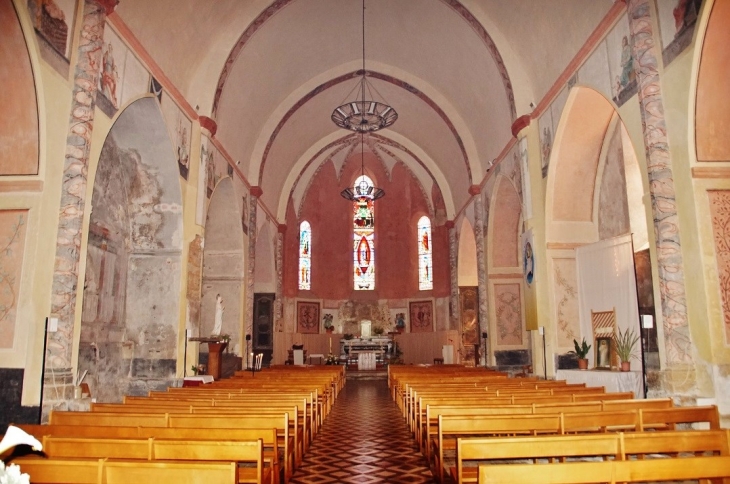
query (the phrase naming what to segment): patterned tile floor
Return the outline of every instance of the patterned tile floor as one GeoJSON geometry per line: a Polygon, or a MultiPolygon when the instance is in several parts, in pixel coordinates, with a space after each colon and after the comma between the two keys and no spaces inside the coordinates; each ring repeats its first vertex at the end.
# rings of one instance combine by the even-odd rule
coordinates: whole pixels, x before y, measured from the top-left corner
{"type": "Polygon", "coordinates": [[[426,461],[408,430],[395,404],[391,399],[385,380],[349,380],[304,459],[302,465],[293,475],[291,484],[316,484],[343,483],[347,484],[384,483],[431,484],[435,482],[426,461]]]}

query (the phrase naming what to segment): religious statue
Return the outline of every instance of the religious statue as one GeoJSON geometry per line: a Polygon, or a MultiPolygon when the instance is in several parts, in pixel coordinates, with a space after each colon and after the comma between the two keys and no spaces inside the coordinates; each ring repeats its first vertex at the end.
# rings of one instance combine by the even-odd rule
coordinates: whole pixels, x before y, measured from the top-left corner
{"type": "Polygon", "coordinates": [[[222,296],[217,293],[216,298],[215,315],[213,332],[211,333],[214,335],[220,335],[222,331],[222,325],[224,309],[223,300],[222,296]]]}

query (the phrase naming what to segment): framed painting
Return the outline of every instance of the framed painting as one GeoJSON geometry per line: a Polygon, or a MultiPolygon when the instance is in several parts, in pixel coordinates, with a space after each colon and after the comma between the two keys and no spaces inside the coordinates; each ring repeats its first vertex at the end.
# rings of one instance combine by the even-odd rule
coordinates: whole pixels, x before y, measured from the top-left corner
{"type": "Polygon", "coordinates": [[[424,300],[422,301],[413,301],[409,303],[410,327],[410,332],[415,333],[432,332],[434,331],[433,318],[433,301],[429,300],[424,300]]]}
{"type": "Polygon", "coordinates": [[[612,338],[608,337],[597,337],[595,343],[595,368],[609,370],[611,369],[612,355],[613,349],[612,342],[613,344],[612,338]]]}
{"type": "Polygon", "coordinates": [[[297,332],[307,334],[318,334],[320,326],[320,302],[297,301],[297,332]]]}

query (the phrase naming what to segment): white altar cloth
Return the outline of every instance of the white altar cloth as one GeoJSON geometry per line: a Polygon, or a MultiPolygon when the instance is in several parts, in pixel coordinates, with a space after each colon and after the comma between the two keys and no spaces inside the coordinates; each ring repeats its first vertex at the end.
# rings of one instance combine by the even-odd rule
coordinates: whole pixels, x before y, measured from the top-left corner
{"type": "Polygon", "coordinates": [[[212,375],[198,375],[194,376],[186,376],[183,380],[190,381],[199,381],[205,384],[211,383],[215,380],[214,379],[212,375]]]}
{"type": "Polygon", "coordinates": [[[605,387],[606,392],[625,392],[630,391],[634,393],[634,398],[644,398],[643,380],[642,373],[638,371],[621,372],[617,371],[585,370],[566,370],[562,369],[556,371],[556,380],[564,380],[568,383],[584,383],[588,386],[592,386],[597,387],[601,386],[605,387]]]}
{"type": "Polygon", "coordinates": [[[376,352],[359,352],[358,355],[358,370],[376,370],[376,352]]]}

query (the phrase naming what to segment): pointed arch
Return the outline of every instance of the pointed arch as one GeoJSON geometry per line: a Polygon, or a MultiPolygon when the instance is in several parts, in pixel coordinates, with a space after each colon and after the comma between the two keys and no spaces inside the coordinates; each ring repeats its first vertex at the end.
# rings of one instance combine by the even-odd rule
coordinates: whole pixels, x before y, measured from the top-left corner
{"type": "Polygon", "coordinates": [[[431,225],[431,220],[426,216],[422,216],[417,223],[417,231],[418,235],[417,239],[418,249],[418,274],[419,290],[429,290],[433,289],[433,249],[431,225]]]}
{"type": "Polygon", "coordinates": [[[305,220],[300,223],[299,232],[299,281],[298,288],[301,290],[311,290],[311,278],[312,258],[311,254],[312,246],[312,231],[310,223],[305,220]]]}

